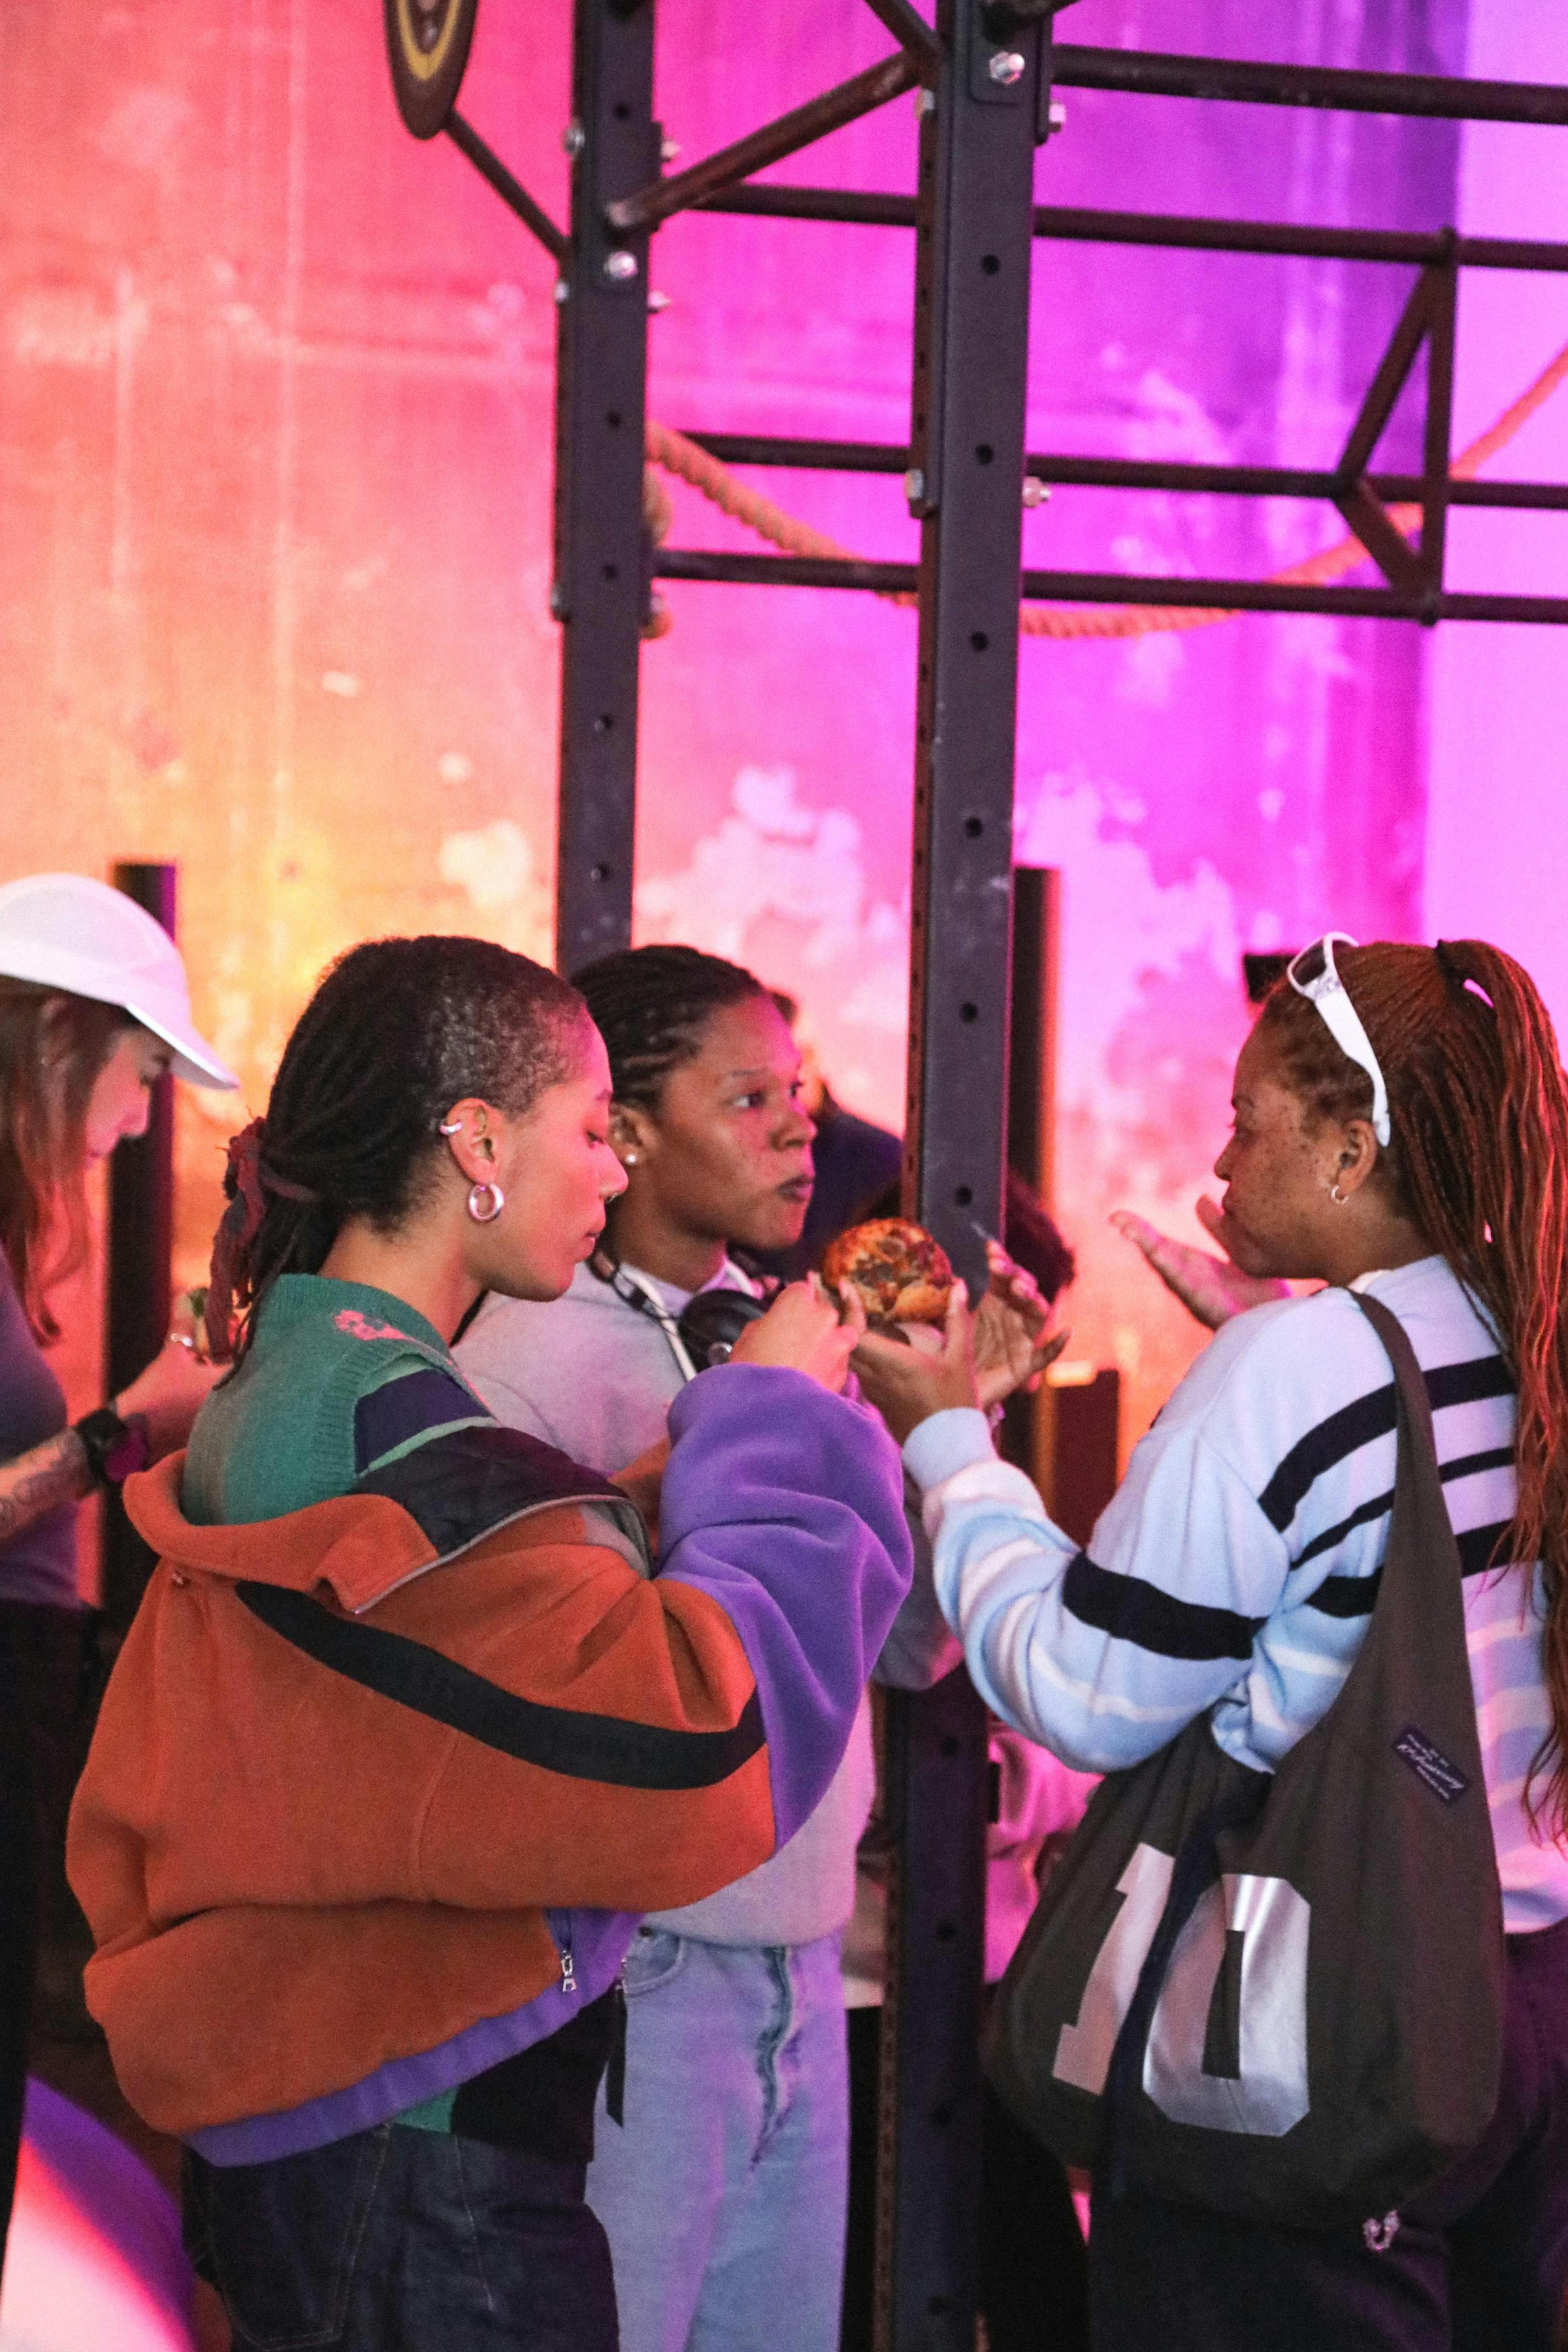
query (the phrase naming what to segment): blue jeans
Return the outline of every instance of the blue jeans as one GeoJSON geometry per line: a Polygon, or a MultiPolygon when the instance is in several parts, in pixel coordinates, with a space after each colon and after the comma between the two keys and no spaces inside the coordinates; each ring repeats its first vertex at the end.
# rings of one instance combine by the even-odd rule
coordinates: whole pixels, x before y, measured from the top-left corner
{"type": "Polygon", "coordinates": [[[616,2352],[615,2300],[604,2232],[582,2200],[583,2168],[452,2135],[387,2123],[309,2153],[247,2166],[216,2167],[186,2150],[184,2188],[185,2241],[195,2270],[221,2293],[234,2329],[235,2352],[616,2352]]]}
{"type": "Polygon", "coordinates": [[[634,1941],[626,1969],[628,2017],[624,2127],[607,2120],[601,2090],[587,2198],[610,2238],[623,2346],[632,2352],[837,2352],[847,2179],[847,2085],[845,2021],[837,1934],[799,1947],[730,1948],[644,1927],[634,1941]]]}

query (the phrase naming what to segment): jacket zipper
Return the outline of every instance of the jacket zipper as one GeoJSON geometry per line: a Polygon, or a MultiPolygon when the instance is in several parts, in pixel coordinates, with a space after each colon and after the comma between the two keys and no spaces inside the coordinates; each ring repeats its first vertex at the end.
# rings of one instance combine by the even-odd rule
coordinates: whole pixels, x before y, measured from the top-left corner
{"type": "Polygon", "coordinates": [[[563,1994],[575,1997],[577,1990],[574,1969],[572,1914],[569,1910],[550,1910],[547,1917],[557,1949],[561,1969],[561,1989],[563,1994]]]}

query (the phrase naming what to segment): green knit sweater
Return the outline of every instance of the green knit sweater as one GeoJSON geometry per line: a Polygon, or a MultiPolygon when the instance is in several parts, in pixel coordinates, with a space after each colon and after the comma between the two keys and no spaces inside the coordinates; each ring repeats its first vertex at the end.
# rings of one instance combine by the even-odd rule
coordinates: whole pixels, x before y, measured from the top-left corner
{"type": "Polygon", "coordinates": [[[241,1524],[276,1517],[348,1492],[358,1476],[449,1430],[492,1418],[460,1373],[438,1332],[411,1307],[378,1288],[318,1276],[289,1274],[270,1286],[258,1311],[254,1336],[239,1369],[214,1391],[197,1418],[185,1461],[182,1499],[186,1517],[197,1524],[241,1524]]]}

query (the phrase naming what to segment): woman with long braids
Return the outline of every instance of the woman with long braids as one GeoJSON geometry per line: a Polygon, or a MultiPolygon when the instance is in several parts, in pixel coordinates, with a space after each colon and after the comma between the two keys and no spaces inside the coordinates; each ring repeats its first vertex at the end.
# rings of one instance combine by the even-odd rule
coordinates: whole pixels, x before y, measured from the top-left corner
{"type": "MultiPolygon", "coordinates": [[[[856,1847],[871,1805],[874,1776],[869,1708],[863,1708],[842,1766],[817,1807],[783,1852],[703,1902],[650,1907],[627,1961],[629,2022],[624,2123],[600,2122],[588,2193],[613,2247],[625,2352],[832,2352],[838,2340],[848,2137],[846,2024],[839,1941],[854,1904],[856,1847]]],[[[756,1286],[731,1252],[785,1250],[798,1238],[811,1194],[813,1124],[800,1106],[801,1054],[772,994],[745,969],[681,945],[642,947],[597,961],[576,976],[608,1049],[614,1096],[608,1131],[626,1179],[601,1246],[556,1305],[489,1301],[458,1348],[460,1364],[501,1418],[608,1473],[656,1449],[689,1406],[721,1310],[755,1312],[756,1286]]],[[[920,1688],[957,1661],[927,1580],[920,1577],[876,1667],[879,1680],[920,1688]]]]}
{"type": "Polygon", "coordinates": [[[110,1685],[71,1821],[70,1872],[99,1942],[87,1983],[128,2097],[148,2121],[186,2141],[186,2228],[197,2270],[221,2292],[243,2352],[301,2343],[347,2352],[446,2352],[542,2347],[614,2352],[616,2316],[607,2248],[582,2198],[600,2075],[617,2106],[619,1970],[640,1909],[693,1899],[754,1867],[811,1812],[832,1777],[910,1570],[896,1453],[870,1413],[839,1396],[852,1333],[803,1286],[784,1294],[724,1366],[693,1384],[673,1423],[658,1573],[627,1496],[569,1456],[499,1427],[455,1363],[448,1342],[482,1291],[546,1300],[566,1289],[625,1181],[608,1140],[609,1066],[580,994],[541,967],[487,941],[428,937],[362,945],[329,971],[288,1043],[265,1117],[235,1139],[208,1309],[217,1344],[242,1310],[236,1365],[200,1418],[187,1454],[130,1486],[127,1506],[161,1560],[110,1685]]]}
{"type": "MultiPolygon", "coordinates": [[[[1335,2232],[1240,2221],[1096,2179],[1089,2263],[1096,2352],[1251,2352],[1258,2346],[1462,2352],[1552,2352],[1568,2275],[1568,1093],[1551,1023],[1528,974],[1482,942],[1362,947],[1334,933],[1297,958],[1266,1004],[1237,1065],[1234,1131],[1215,1168],[1226,1191],[1203,1221],[1228,1255],[1222,1264],[1131,1228],[1171,1284],[1219,1331],[1142,1441],[1084,1552],[1059,1534],[1022,1475],[995,1462],[974,1402],[964,1315],[954,1314],[944,1357],[917,1360],[868,1340],[856,1357],[925,1494],[940,1597],[990,1706],[1073,1765],[1112,1771],[1153,1755],[1204,1714],[1226,1757],[1269,1773],[1336,1699],[1363,1640],[1389,1540],[1396,1444],[1388,1354],[1350,1293],[1364,1291],[1398,1318],[1426,1377],[1445,1499],[1464,1573],[1465,1634],[1506,1935],[1507,2004],[1500,2099],[1480,2144],[1406,2210],[1335,2232]],[[1280,1296],[1282,1278],[1329,1285],[1311,1297],[1280,1296]]],[[[1495,1933],[1495,1920],[1453,1916],[1456,1940],[1495,1933]]]]}
{"type": "Polygon", "coordinates": [[[77,1505],[183,1442],[216,1375],[195,1358],[193,1330],[183,1328],[120,1396],[68,1427],[65,1394],[43,1351],[62,1335],[52,1297],[89,1253],[85,1178],[123,1139],[146,1131],[152,1087],[166,1069],[200,1087],[231,1087],[237,1081],[193,1027],[184,970],[173,941],[147,912],[101,881],[75,875],[35,875],[0,888],[0,2258],[4,2255],[21,2127],[39,1917],[47,1864],[54,1869],[81,1711],[91,1620],[78,1591],[77,1505]]]}

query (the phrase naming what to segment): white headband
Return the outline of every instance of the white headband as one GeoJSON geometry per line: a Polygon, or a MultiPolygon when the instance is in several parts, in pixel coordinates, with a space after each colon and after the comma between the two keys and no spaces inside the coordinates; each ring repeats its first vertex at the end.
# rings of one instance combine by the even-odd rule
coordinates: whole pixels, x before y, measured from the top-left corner
{"type": "Polygon", "coordinates": [[[1343,1054],[1367,1074],[1373,1087],[1373,1128],[1380,1145],[1387,1149],[1391,1140],[1391,1124],[1385,1079],[1360,1016],[1335,967],[1334,946],[1336,941],[1354,947],[1359,943],[1349,934],[1331,930],[1294,957],[1286,972],[1291,987],[1313,1004],[1343,1054]],[[1321,966],[1308,976],[1301,976],[1301,968],[1321,955],[1321,966]]]}

